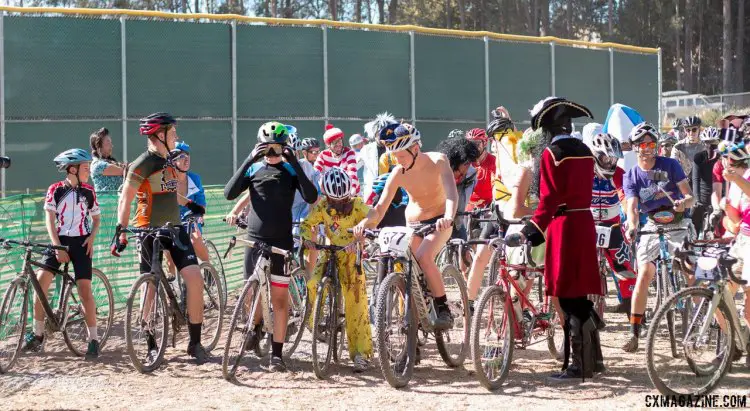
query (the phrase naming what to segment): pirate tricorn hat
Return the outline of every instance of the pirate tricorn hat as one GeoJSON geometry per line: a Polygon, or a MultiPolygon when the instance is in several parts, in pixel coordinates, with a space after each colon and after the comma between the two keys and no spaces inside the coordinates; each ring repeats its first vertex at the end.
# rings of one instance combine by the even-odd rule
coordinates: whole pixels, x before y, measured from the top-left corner
{"type": "Polygon", "coordinates": [[[575,118],[584,117],[594,118],[592,112],[584,106],[561,97],[557,97],[551,96],[540,101],[530,110],[531,118],[531,127],[534,130],[556,126],[564,126],[571,123],[571,119],[575,118]]]}

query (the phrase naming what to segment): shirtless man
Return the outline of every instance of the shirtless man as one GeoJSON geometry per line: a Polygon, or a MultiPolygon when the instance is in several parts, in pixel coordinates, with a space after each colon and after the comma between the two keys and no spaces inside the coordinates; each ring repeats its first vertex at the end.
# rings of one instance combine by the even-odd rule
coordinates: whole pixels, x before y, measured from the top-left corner
{"type": "Polygon", "coordinates": [[[432,152],[421,153],[420,135],[417,129],[407,124],[394,124],[386,127],[380,132],[380,139],[388,152],[393,153],[398,165],[394,168],[385,184],[384,190],[377,204],[363,221],[354,228],[355,235],[361,236],[365,228],[375,228],[383,217],[396,192],[402,186],[409,196],[409,203],[405,211],[406,220],[408,225],[436,224],[436,232],[421,238],[415,236],[412,241],[411,250],[425,275],[426,280],[433,295],[437,313],[435,328],[439,330],[451,329],[453,325],[453,319],[449,310],[441,273],[435,261],[436,255],[451,236],[454,217],[457,210],[458,195],[452,171],[447,158],[444,154],[432,152]]]}

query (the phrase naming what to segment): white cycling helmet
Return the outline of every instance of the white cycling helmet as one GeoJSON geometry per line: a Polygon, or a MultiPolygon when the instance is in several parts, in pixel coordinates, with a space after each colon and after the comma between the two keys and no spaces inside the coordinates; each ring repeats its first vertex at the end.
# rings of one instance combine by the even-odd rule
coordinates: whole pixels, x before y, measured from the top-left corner
{"type": "Polygon", "coordinates": [[[287,143],[289,135],[287,127],[278,122],[273,121],[262,124],[258,131],[257,138],[259,143],[279,144],[283,145],[287,143]]]}
{"type": "Polygon", "coordinates": [[[323,191],[327,197],[338,200],[350,198],[351,194],[351,181],[348,175],[340,168],[334,167],[326,171],[323,177],[323,191]]]}
{"type": "Polygon", "coordinates": [[[634,126],[629,135],[629,139],[633,144],[637,144],[641,140],[647,136],[651,136],[655,142],[658,141],[660,135],[658,131],[652,124],[646,122],[642,122],[634,126]]]}
{"type": "Polygon", "coordinates": [[[349,139],[349,146],[351,147],[359,144],[364,142],[364,137],[360,134],[353,134],[349,139]]]}
{"type": "Polygon", "coordinates": [[[299,146],[300,140],[297,133],[297,129],[295,126],[289,125],[284,126],[287,128],[288,134],[288,140],[287,144],[294,150],[299,150],[299,146]]]}
{"type": "Polygon", "coordinates": [[[380,140],[385,147],[387,152],[395,152],[405,150],[415,145],[421,145],[421,134],[416,128],[409,124],[404,123],[399,125],[396,124],[387,126],[381,131],[380,140]]]}
{"type": "Polygon", "coordinates": [[[723,142],[719,149],[721,154],[721,155],[729,158],[734,161],[738,162],[750,160],[750,152],[747,146],[744,142],[741,142],[736,144],[726,145],[723,142]]]}
{"type": "Polygon", "coordinates": [[[718,128],[714,127],[706,127],[700,134],[700,141],[706,143],[718,143],[721,139],[720,132],[718,128]]]}
{"type": "Polygon", "coordinates": [[[599,133],[592,138],[589,146],[596,160],[595,167],[597,174],[603,177],[612,177],[616,171],[617,165],[617,160],[623,157],[621,146],[619,140],[606,133],[599,133]]]}

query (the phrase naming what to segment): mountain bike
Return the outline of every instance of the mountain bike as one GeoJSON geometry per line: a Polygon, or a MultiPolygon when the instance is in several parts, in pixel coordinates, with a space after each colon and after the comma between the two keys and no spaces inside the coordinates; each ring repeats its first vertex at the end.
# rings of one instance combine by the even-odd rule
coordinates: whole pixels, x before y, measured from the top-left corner
{"type": "MultiPolygon", "coordinates": [[[[699,285],[683,289],[667,298],[656,313],[648,332],[646,351],[648,376],[655,387],[664,395],[695,396],[708,394],[716,388],[730,368],[736,349],[750,351],[750,330],[741,328],[733,293],[728,285],[730,280],[739,285],[746,285],[747,281],[737,278],[732,271],[732,267],[738,260],[728,255],[727,249],[710,245],[697,246],[690,245],[675,253],[676,258],[683,260],[696,257],[694,275],[699,285]],[[666,329],[660,326],[662,320],[679,311],[687,311],[680,317],[683,323],[676,327],[668,323],[666,329]],[[672,356],[655,352],[668,346],[672,356]],[[678,387],[680,382],[685,382],[685,387],[678,387]]],[[[750,327],[745,319],[745,326],[750,327]]]]}
{"type": "MultiPolygon", "coordinates": [[[[466,269],[470,267],[474,257],[474,250],[471,246],[481,243],[473,242],[472,238],[467,239],[459,238],[451,238],[442,248],[439,252],[436,258],[436,262],[441,269],[447,265],[452,265],[459,268],[466,269]]],[[[491,208],[487,208],[475,209],[471,211],[460,211],[456,213],[456,220],[460,217],[468,217],[465,223],[468,228],[472,222],[482,222],[481,217],[490,212],[491,208]]]]}
{"type": "MultiPolygon", "coordinates": [[[[8,371],[14,364],[22,347],[29,314],[29,305],[33,306],[32,289],[41,301],[45,314],[45,334],[61,332],[66,345],[75,356],[85,356],[89,340],[83,305],[78,292],[74,278],[68,271],[70,263],[64,264],[63,270],[56,270],[32,259],[32,255],[50,255],[56,250],[68,251],[68,247],[22,241],[17,241],[0,238],[0,246],[6,250],[16,247],[24,248],[23,267],[17,277],[10,281],[0,306],[0,374],[8,371]],[[62,279],[57,297],[57,308],[52,308],[54,298],[45,296],[32,266],[43,269],[62,279]]],[[[98,338],[101,350],[108,339],[114,316],[114,298],[112,288],[107,278],[100,270],[93,268],[91,286],[94,298],[98,301],[96,309],[98,338]]]]}
{"type": "MultiPolygon", "coordinates": [[[[221,289],[223,293],[223,300],[225,304],[228,300],[228,290],[222,256],[215,244],[204,236],[202,238],[209,255],[209,262],[214,267],[221,282],[221,289]]],[[[199,215],[189,215],[183,223],[187,228],[188,235],[192,238],[192,234],[194,230],[198,229],[198,225],[203,223],[203,216],[199,215]]],[[[204,281],[211,281],[211,275],[207,276],[204,272],[204,281]]],[[[209,288],[213,285],[209,284],[209,288]]],[[[224,310],[227,307],[223,307],[224,310]]]]}
{"type": "Polygon", "coordinates": [[[643,235],[652,234],[658,234],[659,246],[659,255],[654,262],[656,266],[655,284],[656,288],[656,299],[653,308],[646,308],[644,316],[647,321],[651,319],[656,311],[658,311],[662,303],[667,300],[669,296],[673,294],[686,286],[687,282],[685,276],[673,269],[672,260],[672,256],[670,255],[667,234],[673,232],[689,231],[689,228],[684,227],[666,228],[659,226],[656,230],[648,231],[641,230],[637,233],[639,237],[643,235]]]}
{"type": "MultiPolygon", "coordinates": [[[[135,368],[142,373],[150,373],[162,364],[168,341],[170,320],[172,327],[172,347],[176,347],[177,335],[188,323],[186,294],[177,295],[162,267],[162,252],[167,243],[184,250],[188,248],[178,239],[181,226],[173,226],[168,223],[164,226],[144,228],[119,227],[115,234],[117,239],[122,231],[140,237],[141,242],[152,241],[153,246],[150,261],[150,272],[143,274],[134,282],[126,302],[125,325],[126,350],[135,368]]],[[[221,288],[221,281],[215,269],[206,261],[199,265],[204,278],[203,284],[204,314],[202,332],[202,340],[207,351],[211,351],[216,345],[220,337],[223,318],[224,294],[221,288]],[[206,275],[209,280],[205,281],[206,275]]]]}
{"type": "Polygon", "coordinates": [[[436,309],[423,272],[410,250],[412,235],[425,236],[435,231],[435,224],[426,224],[414,228],[404,227],[388,227],[381,229],[378,238],[382,253],[388,253],[405,267],[404,272],[393,272],[387,275],[380,285],[377,296],[376,315],[376,340],[379,354],[378,360],[385,379],[392,386],[398,388],[407,385],[412,376],[414,367],[417,362],[418,331],[422,330],[435,336],[436,344],[441,357],[449,367],[457,367],[463,364],[468,349],[469,325],[470,318],[466,286],[463,276],[456,267],[448,265],[443,268],[442,273],[451,312],[457,323],[453,329],[445,330],[436,330],[433,325],[436,318],[436,309]]]}

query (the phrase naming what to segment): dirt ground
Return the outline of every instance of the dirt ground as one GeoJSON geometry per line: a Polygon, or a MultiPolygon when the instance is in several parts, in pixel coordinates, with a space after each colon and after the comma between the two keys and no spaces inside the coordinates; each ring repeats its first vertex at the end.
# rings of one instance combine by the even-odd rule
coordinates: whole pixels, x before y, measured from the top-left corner
{"type": "MultiPolygon", "coordinates": [[[[269,374],[261,368],[259,359],[251,358],[249,378],[242,384],[229,383],[222,378],[221,368],[222,340],[213,352],[213,362],[197,367],[184,352],[184,340],[174,349],[168,349],[163,367],[149,375],[139,374],[132,366],[126,354],[122,337],[122,323],[115,324],[111,338],[98,361],[88,362],[72,356],[61,343],[49,345],[44,353],[22,356],[10,372],[0,376],[0,409],[257,409],[392,409],[396,407],[454,410],[459,409],[641,409],[646,407],[646,394],[658,394],[648,379],[645,363],[645,338],[636,354],[625,354],[619,349],[628,333],[624,315],[608,313],[606,330],[602,335],[607,372],[587,382],[563,387],[546,385],[545,377],[560,366],[549,354],[544,342],[523,350],[515,349],[513,364],[505,386],[497,392],[490,392],[480,386],[473,374],[473,365],[467,360],[463,367],[451,370],[441,360],[431,340],[423,351],[423,362],[415,368],[414,377],[407,388],[398,390],[387,385],[376,366],[365,374],[353,374],[347,363],[335,366],[329,379],[320,381],[314,375],[310,361],[309,333],[304,335],[302,343],[288,364],[291,372],[280,374],[269,374]]],[[[717,394],[750,394],[750,374],[743,361],[734,363],[734,371],[725,377],[717,394]]],[[[607,303],[615,304],[612,297],[607,303]]],[[[59,334],[53,337],[62,341],[59,334]]]]}

